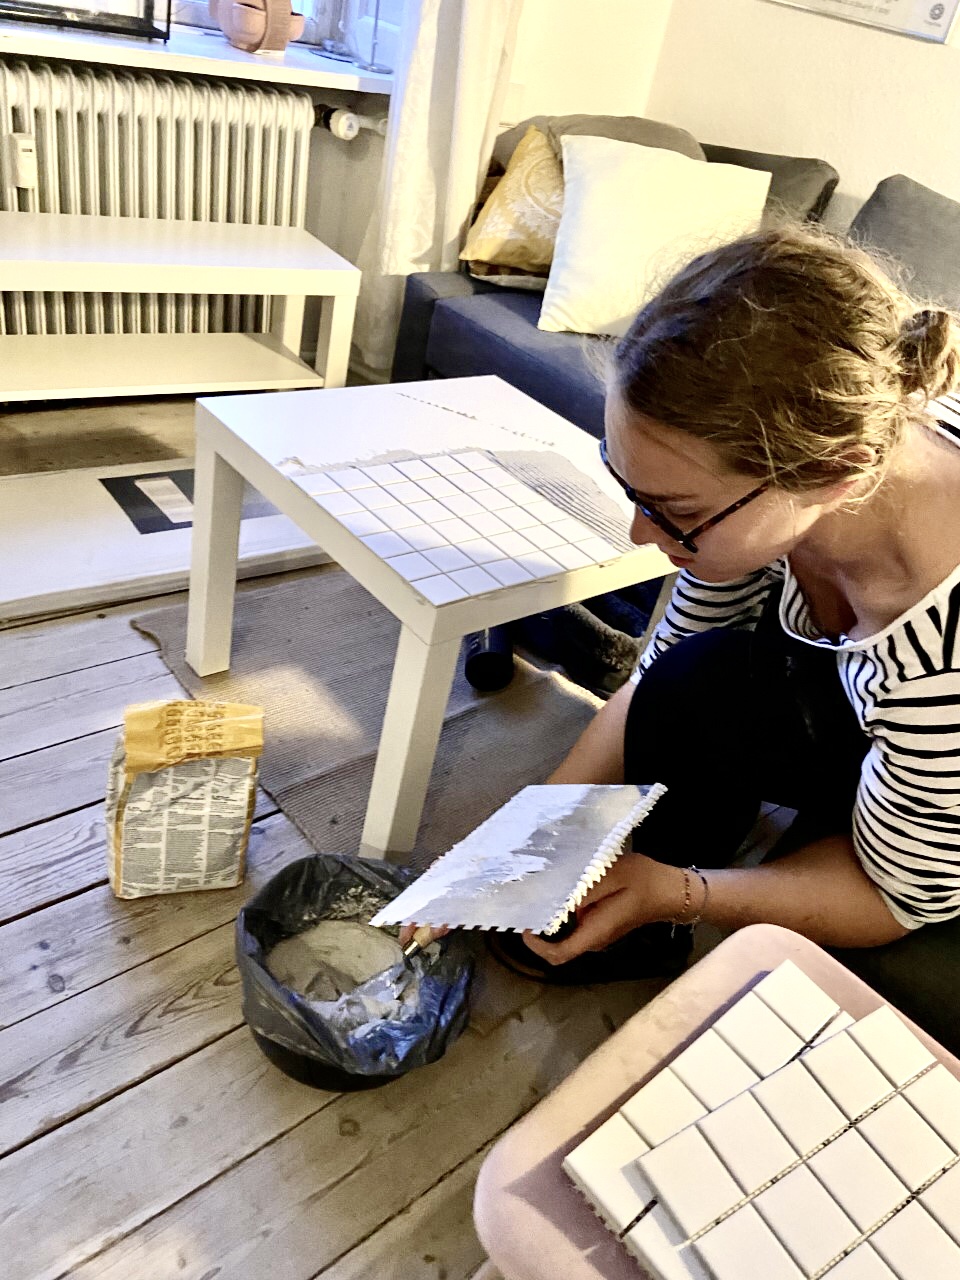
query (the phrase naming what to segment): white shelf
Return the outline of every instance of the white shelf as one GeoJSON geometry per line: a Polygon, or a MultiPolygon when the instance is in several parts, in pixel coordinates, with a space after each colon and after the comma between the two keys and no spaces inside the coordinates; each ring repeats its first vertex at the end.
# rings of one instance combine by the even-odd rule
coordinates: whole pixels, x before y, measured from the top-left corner
{"type": "Polygon", "coordinates": [[[17,335],[0,337],[0,400],[22,401],[268,390],[323,387],[323,379],[269,335],[219,334],[17,335]]]}
{"type": "Polygon", "coordinates": [[[33,290],[284,295],[325,295],[358,293],[360,273],[354,266],[303,229],[240,224],[41,213],[0,212],[0,275],[5,290],[33,290]]]}
{"type": "Polygon", "coordinates": [[[386,95],[392,93],[392,75],[380,75],[364,72],[348,64],[313,54],[306,45],[289,45],[282,55],[244,53],[230,45],[222,35],[184,26],[173,26],[168,44],[91,32],[57,30],[31,24],[0,23],[0,54],[54,58],[104,65],[210,76],[316,89],[328,88],[386,95]]]}

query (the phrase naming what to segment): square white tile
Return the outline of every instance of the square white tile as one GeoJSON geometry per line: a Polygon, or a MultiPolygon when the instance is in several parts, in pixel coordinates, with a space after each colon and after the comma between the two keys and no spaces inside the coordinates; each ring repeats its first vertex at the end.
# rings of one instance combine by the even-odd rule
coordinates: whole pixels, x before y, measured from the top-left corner
{"type": "Polygon", "coordinates": [[[902,1094],[940,1135],[956,1153],[960,1154],[960,1081],[942,1065],[938,1064],[929,1072],[905,1088],[902,1094]]]}
{"type": "Polygon", "coordinates": [[[862,1233],[809,1170],[802,1166],[790,1172],[756,1197],[752,1203],[806,1276],[812,1276],[853,1244],[862,1233]]]}
{"type": "Polygon", "coordinates": [[[479,504],[490,511],[497,511],[513,507],[513,503],[501,490],[489,488],[485,490],[476,492],[473,496],[479,504]]]}
{"type": "Polygon", "coordinates": [[[563,1162],[563,1169],[611,1228],[619,1233],[640,1214],[655,1196],[635,1162],[650,1148],[620,1114],[614,1114],[568,1154],[563,1162]]]}
{"type": "Polygon", "coordinates": [[[712,1028],[706,1031],[671,1062],[671,1069],[708,1109],[712,1110],[758,1082],[758,1076],[724,1041],[712,1028]]]}
{"type": "Polygon", "coordinates": [[[446,476],[465,474],[465,469],[456,455],[437,455],[429,457],[429,465],[440,474],[446,476]]]}
{"type": "Polygon", "coordinates": [[[434,575],[437,571],[437,567],[430,562],[422,553],[413,552],[408,554],[390,558],[386,562],[396,571],[409,581],[434,575]]]}
{"type": "Polygon", "coordinates": [[[400,479],[402,481],[385,486],[386,490],[394,500],[407,504],[420,501],[425,501],[431,496],[426,489],[413,481],[400,479]]]}
{"type": "Polygon", "coordinates": [[[565,539],[548,525],[536,524],[524,530],[524,535],[539,549],[548,550],[553,547],[565,544],[565,539]]]}
{"type": "Polygon", "coordinates": [[[465,553],[473,561],[479,564],[483,564],[490,561],[503,559],[503,553],[486,539],[476,538],[459,544],[459,549],[465,553]]]}
{"type": "Polygon", "coordinates": [[[960,1164],[955,1164],[920,1194],[919,1198],[921,1203],[956,1242],[960,1244],[960,1164]]]}
{"type": "Polygon", "coordinates": [[[501,488],[511,485],[515,482],[515,478],[508,472],[491,461],[485,468],[478,469],[478,473],[489,485],[501,488]]]}
{"type": "Polygon", "coordinates": [[[455,545],[461,542],[471,540],[474,536],[474,531],[462,520],[458,518],[436,521],[433,526],[449,543],[455,545]]]}
{"type": "Polygon", "coordinates": [[[423,551],[449,545],[446,540],[429,525],[415,523],[403,529],[403,537],[414,549],[423,551]]]}
{"type": "Polygon", "coordinates": [[[555,548],[551,548],[550,554],[567,570],[572,570],[591,566],[594,562],[583,551],[572,545],[561,545],[555,548]]]}
{"type": "Polygon", "coordinates": [[[413,508],[408,508],[400,504],[394,504],[389,507],[381,507],[377,509],[377,514],[391,529],[400,530],[414,527],[421,523],[420,519],[413,508]]]}
{"type": "Polygon", "coordinates": [[[342,524],[358,537],[362,537],[386,531],[386,525],[370,511],[364,511],[346,514],[338,518],[342,524]]]}
{"type": "Polygon", "coordinates": [[[898,1096],[891,1099],[858,1123],[857,1129],[903,1182],[913,1191],[943,1170],[955,1155],[934,1130],[905,1098],[898,1096]]]}
{"type": "Polygon", "coordinates": [[[415,590],[419,592],[433,604],[439,606],[457,600],[466,598],[470,593],[457,585],[450,577],[441,574],[433,577],[421,578],[414,583],[415,590]]]}
{"type": "Polygon", "coordinates": [[[362,469],[352,468],[338,468],[334,473],[338,484],[345,490],[356,490],[370,486],[372,482],[362,469]]]}
{"type": "Polygon", "coordinates": [[[810,1042],[839,1011],[839,1006],[792,962],[786,960],[759,982],[753,990],[766,1003],[806,1042],[810,1042]]]}
{"type": "Polygon", "coordinates": [[[713,1280],[804,1280],[804,1275],[756,1210],[747,1204],[708,1232],[693,1246],[707,1265],[713,1280]]]}
{"type": "Polygon", "coordinates": [[[425,498],[424,500],[409,505],[409,509],[418,522],[434,525],[440,522],[450,519],[452,515],[451,511],[436,499],[425,498]]]}
{"type": "Polygon", "coordinates": [[[424,479],[436,478],[438,474],[431,466],[419,459],[394,463],[395,467],[409,480],[418,481],[424,479]]]}
{"type": "Polygon", "coordinates": [[[391,506],[397,505],[398,501],[388,489],[372,485],[364,489],[355,491],[355,495],[358,501],[366,508],[373,511],[391,506]]]}
{"type": "Polygon", "coordinates": [[[870,1243],[888,1264],[900,1280],[956,1280],[960,1272],[960,1248],[918,1201],[914,1201],[871,1235],[870,1243]]]}
{"type": "Polygon", "coordinates": [[[469,568],[453,572],[450,576],[458,586],[471,595],[484,593],[498,588],[501,584],[482,567],[474,565],[469,568]]]}
{"type": "Polygon", "coordinates": [[[483,569],[497,579],[502,586],[509,586],[532,580],[533,576],[517,562],[509,559],[499,559],[501,560],[483,563],[483,569]]]}
{"type": "Polygon", "coordinates": [[[684,1246],[684,1237],[666,1209],[658,1204],[623,1236],[623,1243],[647,1274],[655,1275],[658,1280],[712,1280],[692,1246],[684,1246]]]}
{"type": "Polygon", "coordinates": [[[335,516],[339,516],[364,510],[363,506],[357,499],[355,494],[340,490],[338,491],[315,495],[315,500],[318,505],[335,516]]]}
{"type": "Polygon", "coordinates": [[[748,1091],[734,1098],[696,1123],[698,1127],[745,1193],[754,1193],[769,1181],[783,1173],[798,1160],[797,1153],[748,1091]]]}
{"type": "Polygon", "coordinates": [[[470,567],[473,563],[460,549],[450,546],[444,546],[439,548],[425,551],[423,555],[438,569],[444,572],[470,567]]]}
{"type": "Polygon", "coordinates": [[[847,1124],[847,1118],[799,1060],[778,1071],[755,1087],[753,1095],[801,1157],[808,1155],[818,1146],[843,1130],[847,1124]]]}
{"type": "Polygon", "coordinates": [[[389,531],[368,536],[362,536],[361,540],[377,554],[385,559],[389,557],[403,555],[414,549],[409,543],[405,541],[396,533],[389,531]]]}
{"type": "Polygon", "coordinates": [[[889,1006],[882,1006],[850,1028],[850,1035],[891,1082],[899,1087],[934,1064],[936,1060],[932,1054],[905,1025],[889,1006]]]}
{"type": "Polygon", "coordinates": [[[556,576],[563,572],[562,567],[552,558],[552,554],[540,551],[532,550],[516,557],[517,563],[534,578],[544,578],[556,576]]]}
{"type": "Polygon", "coordinates": [[[670,1069],[666,1068],[653,1077],[620,1108],[620,1112],[650,1145],[654,1146],[707,1114],[707,1110],[670,1069]]]}
{"type": "Polygon", "coordinates": [[[803,1050],[805,1042],[751,990],[719,1017],[713,1025],[718,1034],[762,1077],[768,1076],[794,1058],[803,1050]]]}
{"type": "Polygon", "coordinates": [[[468,495],[459,492],[451,496],[441,499],[441,504],[448,512],[460,517],[465,517],[481,513],[484,509],[468,495]]]}
{"type": "Polygon", "coordinates": [[[538,520],[522,507],[512,506],[498,512],[499,517],[511,528],[515,530],[524,530],[540,526],[538,520]]]}
{"type": "Polygon", "coordinates": [[[377,464],[370,466],[365,466],[363,470],[371,481],[378,485],[387,485],[404,481],[405,477],[396,467],[390,464],[377,464]]]}
{"type": "Polygon", "coordinates": [[[582,552],[588,556],[592,563],[603,564],[615,559],[619,559],[622,553],[615,548],[611,543],[600,537],[590,537],[575,544],[582,552]]]}
{"type": "Polygon", "coordinates": [[[471,471],[462,471],[450,477],[455,485],[463,492],[470,494],[480,491],[486,491],[491,487],[475,473],[471,471]]]}
{"type": "Polygon", "coordinates": [[[743,1201],[743,1192],[697,1128],[690,1127],[674,1135],[641,1157],[638,1162],[641,1171],[654,1187],[660,1200],[688,1238],[703,1230],[743,1201]]]}
{"type": "Polygon", "coordinates": [[[856,1130],[847,1130],[810,1157],[807,1166],[823,1184],[861,1231],[869,1231],[884,1217],[906,1201],[911,1192],[856,1130]]]}
{"type": "Polygon", "coordinates": [[[492,512],[486,511],[470,517],[468,523],[472,530],[470,538],[478,534],[484,537],[490,537],[495,534],[502,534],[510,532],[509,526],[492,512]]]}
{"type": "Polygon", "coordinates": [[[325,471],[290,477],[296,484],[312,496],[316,496],[320,494],[340,491],[340,487],[331,473],[325,471]]]}
{"type": "Polygon", "coordinates": [[[495,464],[492,458],[488,455],[475,451],[464,451],[456,455],[460,463],[471,470],[476,471],[493,468],[495,464]]]}
{"type": "Polygon", "coordinates": [[[844,1011],[840,1011],[830,1020],[811,1042],[811,1046],[822,1043],[836,1034],[854,1025],[854,1019],[844,1011]]]}
{"type": "Polygon", "coordinates": [[[535,553],[536,549],[523,535],[515,531],[507,531],[506,533],[490,535],[489,541],[505,555],[513,557],[535,553]]]}
{"type": "Polygon", "coordinates": [[[843,1031],[805,1053],[801,1061],[804,1066],[819,1082],[849,1119],[855,1119],[892,1093],[892,1086],[851,1037],[849,1031],[843,1031]]]}
{"type": "MultiPolygon", "coordinates": [[[[551,523],[555,529],[571,543],[582,541],[592,536],[593,532],[590,528],[573,518],[560,513],[560,519],[545,518],[545,522],[551,523]]],[[[531,506],[530,510],[540,514],[537,508],[531,506]]]]}
{"type": "Polygon", "coordinates": [[[866,1242],[858,1246],[827,1273],[831,1280],[897,1280],[896,1276],[869,1243],[866,1242]]]}
{"type": "Polygon", "coordinates": [[[426,478],[419,481],[420,486],[433,498],[440,499],[458,494],[460,492],[449,479],[441,476],[426,478]]]}

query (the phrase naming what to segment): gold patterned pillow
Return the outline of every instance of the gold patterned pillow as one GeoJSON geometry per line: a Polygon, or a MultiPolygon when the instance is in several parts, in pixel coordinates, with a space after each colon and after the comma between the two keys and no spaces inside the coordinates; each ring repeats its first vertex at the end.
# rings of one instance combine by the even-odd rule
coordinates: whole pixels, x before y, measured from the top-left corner
{"type": "Polygon", "coordinates": [[[503,176],[484,205],[469,232],[460,258],[471,264],[484,263],[545,276],[549,272],[563,204],[563,178],[560,164],[546,136],[534,126],[530,126],[515,151],[503,176]]]}

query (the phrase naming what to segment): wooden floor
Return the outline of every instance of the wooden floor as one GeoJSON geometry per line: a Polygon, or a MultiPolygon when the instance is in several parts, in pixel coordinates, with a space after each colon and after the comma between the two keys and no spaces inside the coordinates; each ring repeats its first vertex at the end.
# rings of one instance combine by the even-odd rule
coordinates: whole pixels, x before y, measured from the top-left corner
{"type": "MultiPolygon", "coordinates": [[[[248,881],[237,890],[118,902],[106,885],[103,804],[107,764],[126,704],[182,695],[179,687],[149,642],[128,621],[153,601],[0,631],[0,1268],[4,1280],[215,1280],[421,1280],[460,1280],[475,1273],[484,1258],[471,1224],[471,1195],[477,1169],[491,1143],[653,993],[651,983],[554,992],[508,978],[494,966],[480,985],[477,1019],[442,1061],[378,1091],[342,1094],[314,1091],[285,1078],[263,1058],[242,1022],[232,923],[242,902],[285,862],[310,852],[297,830],[261,795],[252,835],[248,881]]],[[[46,455],[40,441],[71,432],[49,419],[39,433],[14,436],[21,464],[0,452],[0,468],[42,469],[46,455]]],[[[82,465],[117,443],[99,433],[82,465]]],[[[139,454],[121,446],[109,461],[136,461],[139,454]]]]}

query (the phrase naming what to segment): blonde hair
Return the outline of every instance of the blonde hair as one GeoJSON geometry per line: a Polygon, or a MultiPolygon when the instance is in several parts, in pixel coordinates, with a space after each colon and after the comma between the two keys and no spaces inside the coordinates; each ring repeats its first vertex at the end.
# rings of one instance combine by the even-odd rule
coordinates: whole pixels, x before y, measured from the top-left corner
{"type": "Polygon", "coordinates": [[[939,308],[920,308],[893,282],[867,252],[820,229],[785,224],[704,253],[679,272],[640,312],[612,354],[611,384],[630,410],[713,443],[730,469],[796,493],[857,477],[878,485],[909,421],[930,422],[928,402],[952,388],[960,376],[960,330],[952,313],[939,308]]]}

